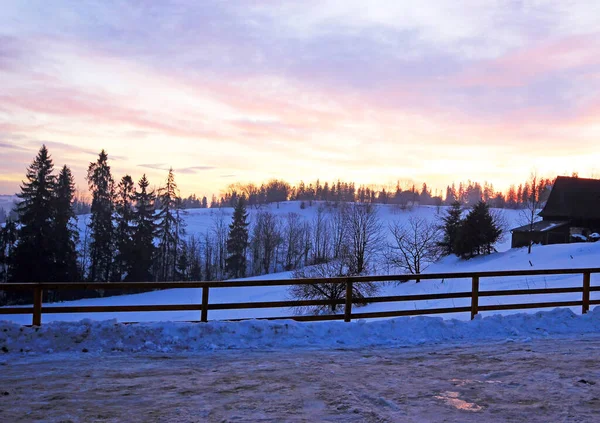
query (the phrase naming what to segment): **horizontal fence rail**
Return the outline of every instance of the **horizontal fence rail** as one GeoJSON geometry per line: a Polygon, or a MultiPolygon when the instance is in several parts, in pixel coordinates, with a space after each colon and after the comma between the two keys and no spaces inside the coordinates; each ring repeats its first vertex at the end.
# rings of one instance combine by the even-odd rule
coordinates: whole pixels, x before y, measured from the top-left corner
{"type": "Polygon", "coordinates": [[[590,305],[599,305],[600,300],[590,300],[590,292],[600,292],[600,287],[591,287],[591,274],[600,273],[600,268],[582,268],[574,269],[521,270],[445,273],[410,275],[396,275],[303,279],[257,280],[210,282],[175,282],[57,283],[0,283],[0,291],[33,291],[33,306],[19,307],[0,307],[0,315],[31,314],[33,326],[41,326],[42,314],[125,312],[199,311],[200,322],[208,322],[209,311],[275,308],[292,308],[318,306],[344,306],[344,314],[314,315],[296,315],[258,318],[264,320],[291,319],[299,321],[315,321],[364,319],[469,312],[472,320],[479,312],[557,307],[581,307],[581,313],[588,313],[590,305]],[[44,291],[91,290],[131,290],[180,289],[184,288],[202,289],[202,302],[191,304],[69,306],[42,306],[44,291]],[[345,297],[336,299],[222,303],[210,303],[210,290],[227,288],[308,285],[318,284],[345,284],[345,297]],[[360,283],[402,282],[413,280],[425,281],[430,280],[463,279],[471,278],[471,291],[433,294],[420,294],[355,298],[353,294],[353,284],[360,283]],[[544,276],[546,275],[582,275],[582,285],[578,287],[564,287],[479,291],[481,279],[495,277],[544,276]],[[353,312],[353,305],[372,303],[391,303],[436,300],[447,300],[471,298],[470,306],[367,312],[353,312]],[[486,297],[560,294],[581,293],[581,300],[505,304],[479,305],[479,299],[486,297]]]}

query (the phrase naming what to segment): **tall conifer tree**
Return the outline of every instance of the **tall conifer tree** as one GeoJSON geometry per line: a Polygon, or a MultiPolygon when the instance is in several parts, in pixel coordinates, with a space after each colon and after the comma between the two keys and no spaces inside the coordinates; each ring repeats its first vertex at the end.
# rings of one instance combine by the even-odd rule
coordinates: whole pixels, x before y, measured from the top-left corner
{"type": "Polygon", "coordinates": [[[135,199],[136,203],[135,212],[133,216],[134,227],[132,250],[132,259],[131,266],[128,270],[127,281],[132,281],[145,282],[154,280],[152,273],[153,261],[156,249],[154,243],[156,232],[155,201],[156,197],[153,191],[149,191],[149,181],[144,174],[138,184],[139,189],[135,194],[135,199]]]}
{"type": "Polygon", "coordinates": [[[27,170],[26,179],[21,186],[21,192],[17,195],[20,200],[17,208],[19,228],[18,233],[18,241],[14,253],[12,276],[12,280],[22,282],[41,282],[53,280],[54,264],[53,222],[55,217],[54,194],[56,179],[53,173],[53,163],[45,144],[39,151],[36,157],[27,170]]]}
{"type": "Polygon", "coordinates": [[[76,224],[76,218],[73,205],[75,190],[74,178],[69,168],[65,165],[61,170],[59,174],[54,197],[55,209],[54,232],[53,236],[55,256],[55,277],[56,281],[73,282],[80,280],[80,271],[77,264],[77,244],[79,240],[79,233],[76,224]]]}
{"type": "Polygon", "coordinates": [[[125,175],[121,180],[117,188],[115,207],[115,239],[116,253],[113,279],[120,282],[132,267],[133,263],[133,238],[135,230],[133,222],[134,218],[135,186],[131,175],[125,175]]]}
{"type": "Polygon", "coordinates": [[[455,253],[464,258],[470,258],[476,255],[485,254],[490,254],[493,250],[493,246],[498,240],[502,232],[494,220],[489,210],[489,206],[484,201],[479,201],[473,208],[461,224],[455,244],[455,253]]]}
{"type": "Polygon", "coordinates": [[[449,255],[455,253],[455,245],[459,230],[461,226],[461,218],[462,212],[461,205],[458,201],[454,201],[444,217],[442,219],[443,223],[441,227],[443,234],[443,238],[438,244],[442,251],[442,255],[449,255]]]}
{"type": "Polygon", "coordinates": [[[11,274],[11,268],[12,260],[14,260],[13,252],[17,241],[17,228],[15,222],[9,218],[5,223],[3,227],[0,227],[0,283],[8,281],[11,274]]]}
{"type": "Polygon", "coordinates": [[[248,215],[246,211],[244,196],[238,200],[235,208],[230,226],[229,236],[227,242],[227,251],[228,255],[226,259],[226,271],[229,276],[236,278],[245,277],[246,269],[246,254],[248,246],[248,224],[247,219],[248,215]]]}
{"type": "Polygon", "coordinates": [[[89,189],[92,194],[91,216],[89,224],[90,232],[90,262],[89,281],[110,281],[113,259],[114,237],[112,222],[112,217],[114,206],[114,182],[108,162],[108,155],[103,149],[96,162],[89,163],[87,178],[89,189]]]}
{"type": "Polygon", "coordinates": [[[183,212],[181,199],[172,168],[171,167],[165,186],[159,189],[158,195],[158,199],[160,203],[160,209],[158,215],[158,232],[159,244],[158,249],[160,269],[160,278],[165,281],[173,280],[175,277],[181,238],[185,233],[184,222],[182,216],[183,212]]]}

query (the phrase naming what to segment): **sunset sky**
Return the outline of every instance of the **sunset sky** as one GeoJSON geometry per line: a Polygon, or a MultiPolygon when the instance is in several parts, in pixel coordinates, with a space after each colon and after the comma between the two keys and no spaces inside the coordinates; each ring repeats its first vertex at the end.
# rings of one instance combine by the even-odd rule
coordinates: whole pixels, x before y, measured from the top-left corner
{"type": "Polygon", "coordinates": [[[82,189],[87,165],[103,147],[109,154],[115,179],[128,172],[137,179],[146,172],[152,184],[161,184],[172,165],[182,193],[214,194],[231,183],[283,178],[290,181],[343,178],[361,183],[385,184],[398,180],[426,181],[438,189],[455,180],[489,180],[501,189],[525,179],[534,168],[544,177],[578,171],[581,176],[600,176],[600,1],[423,1],[305,0],[296,2],[184,0],[161,1],[3,0],[0,11],[0,194],[16,193],[27,167],[43,142],[48,146],[56,165],[70,164],[82,189]]]}

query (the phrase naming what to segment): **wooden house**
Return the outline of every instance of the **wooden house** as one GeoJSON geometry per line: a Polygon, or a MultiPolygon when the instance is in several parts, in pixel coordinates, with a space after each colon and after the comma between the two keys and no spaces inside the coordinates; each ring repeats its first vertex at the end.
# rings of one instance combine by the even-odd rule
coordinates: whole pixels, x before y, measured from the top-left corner
{"type": "Polygon", "coordinates": [[[538,215],[543,219],[532,226],[528,224],[511,230],[513,248],[527,246],[531,239],[534,243],[551,244],[575,242],[587,240],[597,240],[600,232],[600,180],[574,177],[558,176],[543,210],[538,215]]]}

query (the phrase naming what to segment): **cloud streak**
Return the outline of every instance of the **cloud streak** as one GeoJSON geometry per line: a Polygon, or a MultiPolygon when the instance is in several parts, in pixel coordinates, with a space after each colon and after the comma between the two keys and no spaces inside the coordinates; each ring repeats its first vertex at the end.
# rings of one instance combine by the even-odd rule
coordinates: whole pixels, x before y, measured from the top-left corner
{"type": "MultiPolygon", "coordinates": [[[[184,175],[195,174],[201,172],[213,170],[218,169],[214,166],[205,166],[199,165],[201,166],[193,166],[178,168],[173,168],[174,173],[179,174],[186,174],[184,175]]],[[[155,164],[138,164],[137,167],[140,167],[154,170],[169,171],[172,167],[164,163],[159,163],[155,164]]]]}

